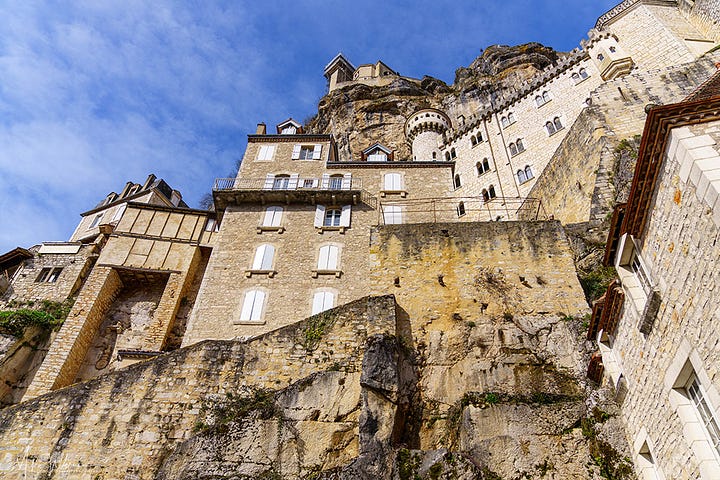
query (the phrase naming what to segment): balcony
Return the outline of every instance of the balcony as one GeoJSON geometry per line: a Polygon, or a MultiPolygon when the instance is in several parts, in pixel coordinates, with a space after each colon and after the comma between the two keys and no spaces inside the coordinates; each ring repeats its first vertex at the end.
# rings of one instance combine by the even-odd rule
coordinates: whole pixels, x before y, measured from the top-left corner
{"type": "Polygon", "coordinates": [[[375,208],[371,201],[375,199],[362,189],[361,179],[348,177],[334,177],[312,178],[282,176],[259,179],[220,178],[215,180],[213,188],[213,196],[217,210],[221,211],[229,205],[254,203],[265,204],[316,204],[337,205],[356,204],[361,201],[375,208]]]}

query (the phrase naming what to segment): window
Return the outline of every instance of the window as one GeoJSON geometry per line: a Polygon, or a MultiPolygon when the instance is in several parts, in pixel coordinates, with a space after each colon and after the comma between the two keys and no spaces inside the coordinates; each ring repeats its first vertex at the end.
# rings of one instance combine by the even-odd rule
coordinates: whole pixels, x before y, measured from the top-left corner
{"type": "Polygon", "coordinates": [[[312,313],[310,314],[314,315],[330,309],[334,307],[335,297],[334,293],[326,291],[315,292],[313,298],[312,313]]]}
{"type": "Polygon", "coordinates": [[[523,152],[525,149],[521,139],[518,139],[514,142],[509,144],[509,147],[510,155],[513,156],[523,152]]]}
{"type": "Polygon", "coordinates": [[[123,214],[126,208],[127,204],[121,204],[116,210],[114,216],[113,214],[112,222],[114,222],[119,221],[123,214]]]}
{"type": "Polygon", "coordinates": [[[517,147],[514,142],[509,144],[509,149],[511,156],[517,155],[518,153],[517,147]]]}
{"type": "Polygon", "coordinates": [[[490,171],[490,169],[489,162],[487,158],[484,158],[482,162],[478,161],[476,164],[476,168],[479,176],[490,171]]]}
{"type": "Polygon", "coordinates": [[[599,61],[603,61],[604,60],[604,56],[603,54],[599,54],[598,53],[597,58],[599,61]]]}
{"type": "Polygon", "coordinates": [[[268,161],[272,160],[274,155],[275,149],[275,145],[262,145],[258,151],[257,160],[260,161],[268,161]]]}
{"type": "Polygon", "coordinates": [[[571,76],[571,77],[575,84],[579,83],[580,81],[580,77],[578,73],[573,73],[571,76]]]}
{"type": "Polygon", "coordinates": [[[45,283],[56,283],[63,269],[60,267],[51,268],[53,267],[47,267],[42,269],[35,281],[45,283]]]}
{"type": "Polygon", "coordinates": [[[507,117],[503,116],[501,119],[501,126],[504,128],[508,126],[509,126],[509,122],[507,117]]]}
{"type": "Polygon", "coordinates": [[[476,144],[477,146],[477,139],[474,135],[470,137],[471,145],[473,148],[476,144]]]}
{"type": "Polygon", "coordinates": [[[297,130],[295,126],[291,125],[285,127],[281,130],[281,134],[295,134],[297,130]]]}
{"type": "Polygon", "coordinates": [[[449,152],[446,152],[445,155],[445,159],[446,161],[450,161],[451,160],[451,156],[449,152]]]}
{"type": "Polygon", "coordinates": [[[528,164],[525,168],[525,175],[528,180],[529,180],[535,177],[530,166],[528,164]]]}
{"type": "Polygon", "coordinates": [[[266,227],[280,227],[283,213],[283,208],[278,206],[271,206],[266,209],[262,225],[266,227]]]}
{"type": "Polygon", "coordinates": [[[464,202],[460,202],[457,207],[457,213],[458,217],[461,217],[465,215],[466,213],[464,202]]]}
{"type": "Polygon", "coordinates": [[[332,190],[341,190],[343,187],[343,175],[331,175],[329,179],[329,189],[332,190]]]}
{"type": "Polygon", "coordinates": [[[325,245],[320,248],[319,253],[317,269],[327,271],[333,271],[338,270],[339,247],[335,245],[325,245]]]}
{"type": "Polygon", "coordinates": [[[258,290],[250,290],[245,293],[244,299],[240,316],[240,321],[259,321],[262,316],[263,307],[265,299],[265,292],[258,290]]]}
{"type": "Polygon", "coordinates": [[[487,202],[491,199],[490,198],[489,193],[487,189],[483,189],[482,192],[482,196],[484,201],[487,202]]]}
{"type": "Polygon", "coordinates": [[[516,176],[517,174],[518,183],[522,184],[523,183],[527,181],[527,178],[524,170],[518,170],[516,176]]]}
{"type": "Polygon", "coordinates": [[[484,140],[483,139],[482,132],[478,132],[477,135],[477,142],[480,143],[484,140]]]}
{"type": "Polygon", "coordinates": [[[459,173],[454,176],[454,182],[453,184],[455,189],[460,188],[461,186],[461,181],[459,173]]]}
{"type": "Polygon", "coordinates": [[[488,189],[488,194],[491,200],[492,199],[496,198],[496,193],[493,185],[490,185],[488,189]]]}
{"type": "Polygon", "coordinates": [[[327,209],[325,213],[325,217],[323,222],[323,226],[330,227],[339,227],[341,218],[341,209],[327,209]]]}
{"type": "Polygon", "coordinates": [[[616,51],[616,47],[612,46],[610,46],[609,49],[610,53],[615,53],[616,51]]]}
{"type": "Polygon", "coordinates": [[[457,155],[456,156],[456,151],[453,147],[450,152],[450,155],[451,159],[455,159],[457,155]]]}
{"type": "Polygon", "coordinates": [[[636,250],[634,249],[631,256],[630,264],[630,268],[639,282],[642,288],[645,295],[649,295],[652,291],[653,286],[651,281],[636,250]]]}
{"type": "Polygon", "coordinates": [[[548,121],[545,125],[545,128],[548,135],[553,135],[555,132],[556,134],[556,129],[553,123],[553,122],[548,121]]]}
{"type": "Polygon", "coordinates": [[[559,117],[555,117],[553,120],[554,128],[555,126],[556,131],[558,131],[564,128],[564,127],[559,117]]]}
{"type": "Polygon", "coordinates": [[[292,159],[295,160],[317,160],[321,159],[322,145],[295,145],[293,150],[292,159]]]}
{"type": "Polygon", "coordinates": [[[97,226],[100,222],[103,216],[103,214],[101,213],[97,215],[96,215],[89,226],[88,229],[91,229],[97,226]]]}
{"type": "Polygon", "coordinates": [[[525,148],[523,144],[522,139],[517,139],[516,142],[518,154],[519,153],[524,152],[525,148]]]}
{"type": "Polygon", "coordinates": [[[218,232],[219,230],[219,224],[216,219],[216,218],[213,217],[209,217],[206,221],[204,229],[204,231],[209,232],[218,232]]]}
{"type": "Polygon", "coordinates": [[[720,455],[720,427],[716,418],[707,400],[707,397],[694,372],[693,371],[685,386],[685,390],[688,398],[691,402],[696,411],[707,434],[709,442],[714,449],[716,455],[720,455]]]}
{"type": "Polygon", "coordinates": [[[316,187],[317,183],[315,179],[304,179],[303,181],[302,188],[308,189],[316,187]]]}
{"type": "Polygon", "coordinates": [[[320,230],[322,234],[323,229],[344,231],[344,229],[350,227],[351,209],[351,205],[345,205],[340,208],[338,207],[327,207],[323,205],[317,205],[315,215],[314,226],[320,230]]]}
{"type": "Polygon", "coordinates": [[[551,99],[549,92],[543,90],[542,94],[535,96],[535,100],[537,107],[540,107],[549,102],[551,99]]]}
{"type": "Polygon", "coordinates": [[[400,173],[386,173],[384,176],[384,190],[392,192],[397,191],[402,191],[402,178],[400,173]]]}
{"type": "Polygon", "coordinates": [[[585,79],[589,76],[587,72],[584,68],[581,68],[579,71],[580,78],[584,80],[585,79]]]}
{"type": "Polygon", "coordinates": [[[284,190],[288,189],[290,177],[289,175],[278,175],[274,177],[272,187],[273,190],[284,190]]]}
{"type": "Polygon", "coordinates": [[[386,153],[381,150],[378,149],[368,156],[367,160],[371,162],[384,162],[388,160],[387,155],[386,153]]]}
{"type": "Polygon", "coordinates": [[[275,249],[272,245],[264,244],[257,247],[254,258],[252,268],[253,271],[273,271],[273,262],[275,249]]]}
{"type": "Polygon", "coordinates": [[[508,120],[509,124],[511,124],[515,123],[516,119],[515,121],[514,113],[510,112],[508,114],[508,120]]]}
{"type": "Polygon", "coordinates": [[[396,205],[387,205],[383,207],[383,219],[385,224],[402,224],[402,214],[401,207],[396,205]]]}

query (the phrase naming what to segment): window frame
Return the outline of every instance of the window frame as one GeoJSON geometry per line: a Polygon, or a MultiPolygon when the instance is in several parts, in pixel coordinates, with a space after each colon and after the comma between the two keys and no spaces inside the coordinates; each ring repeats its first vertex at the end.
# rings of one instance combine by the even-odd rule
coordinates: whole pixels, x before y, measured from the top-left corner
{"type": "Polygon", "coordinates": [[[246,270],[245,273],[246,277],[250,278],[254,275],[266,275],[270,278],[272,278],[278,273],[274,267],[276,260],[276,256],[277,250],[274,245],[268,243],[264,243],[257,246],[254,253],[252,263],[250,269],[246,270]]]}
{"type": "Polygon", "coordinates": [[[337,305],[337,296],[335,292],[328,290],[316,290],[313,294],[311,308],[311,316],[317,315],[333,308],[337,305]],[[315,309],[318,303],[322,303],[320,309],[315,309]],[[329,297],[331,305],[327,307],[327,301],[329,297]],[[318,301],[319,296],[322,296],[322,300],[319,302],[318,301]]]}
{"type": "Polygon", "coordinates": [[[264,316],[269,295],[264,289],[256,288],[245,290],[240,308],[240,312],[237,320],[232,323],[237,324],[265,324],[264,316]],[[246,312],[250,312],[246,319],[245,317],[246,312]]]}
{"type": "Polygon", "coordinates": [[[276,145],[272,144],[270,145],[261,145],[257,152],[256,161],[272,161],[275,155],[276,145]]]}

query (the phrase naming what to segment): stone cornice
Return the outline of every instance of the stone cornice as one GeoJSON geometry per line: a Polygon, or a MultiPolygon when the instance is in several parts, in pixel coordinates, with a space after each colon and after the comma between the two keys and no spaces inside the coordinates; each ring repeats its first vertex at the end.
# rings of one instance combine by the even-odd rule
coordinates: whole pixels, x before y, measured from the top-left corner
{"type": "Polygon", "coordinates": [[[333,139],[332,135],[328,134],[266,134],[262,135],[258,134],[248,134],[248,142],[253,142],[257,143],[266,142],[278,143],[289,142],[295,143],[300,142],[309,142],[313,141],[326,142],[331,142],[332,144],[333,139]]]}

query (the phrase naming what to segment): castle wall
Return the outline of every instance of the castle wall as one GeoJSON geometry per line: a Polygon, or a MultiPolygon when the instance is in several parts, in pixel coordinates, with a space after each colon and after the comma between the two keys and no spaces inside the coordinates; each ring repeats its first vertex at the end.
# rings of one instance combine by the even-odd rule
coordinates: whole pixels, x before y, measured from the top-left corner
{"type": "MultiPolygon", "coordinates": [[[[309,444],[303,469],[331,460],[339,438],[349,435],[351,439],[357,437],[358,417],[352,413],[360,402],[360,374],[367,337],[380,333],[395,334],[395,305],[392,297],[364,299],[327,313],[324,330],[308,330],[309,322],[302,322],[246,342],[206,342],[91,380],[0,411],[0,474],[6,479],[37,478],[83,478],[112,479],[129,477],[140,479],[156,478],[166,457],[183,442],[195,436],[202,405],[210,405],[227,398],[226,393],[238,393],[249,386],[277,390],[319,371],[335,368],[344,370],[331,379],[336,384],[347,381],[341,405],[337,405],[338,397],[325,398],[320,391],[311,408],[329,412],[334,408],[347,419],[323,418],[303,421],[302,430],[317,432],[315,437],[306,439],[309,444]],[[312,343],[317,335],[320,345],[312,343]]],[[[358,453],[356,441],[346,446],[347,451],[342,458],[353,459],[358,453]]],[[[286,426],[294,423],[294,419],[303,417],[303,412],[289,408],[286,426]]],[[[271,426],[278,432],[278,425],[271,419],[271,426]]],[[[281,458],[271,458],[276,464],[281,458]]]]}
{"type": "Polygon", "coordinates": [[[660,169],[653,208],[638,248],[644,265],[660,295],[659,309],[649,334],[638,331],[643,307],[634,300],[632,274],[627,266],[618,268],[627,295],[617,333],[601,346],[603,360],[611,382],[617,383],[621,374],[627,383],[627,391],[622,410],[638,465],[643,465],[638,451],[643,442],[647,442],[654,459],[667,478],[719,478],[720,464],[705,440],[708,435],[698,423],[683,387],[688,374],[682,370],[688,361],[694,369],[716,418],[720,410],[720,353],[717,348],[720,338],[717,326],[718,318],[716,285],[720,282],[720,273],[717,268],[720,215],[702,199],[698,199],[697,180],[684,181],[681,166],[688,151],[705,152],[704,157],[714,150],[712,161],[720,160],[720,121],[673,130],[664,165],[660,169]]]}
{"type": "MultiPolygon", "coordinates": [[[[705,38],[713,39],[717,42],[720,41],[720,28],[717,27],[720,22],[720,4],[713,0],[696,0],[692,2],[692,6],[688,14],[686,7],[681,9],[688,17],[689,21],[702,33],[705,38]]],[[[690,0],[682,0],[687,3],[690,0]]]]}

